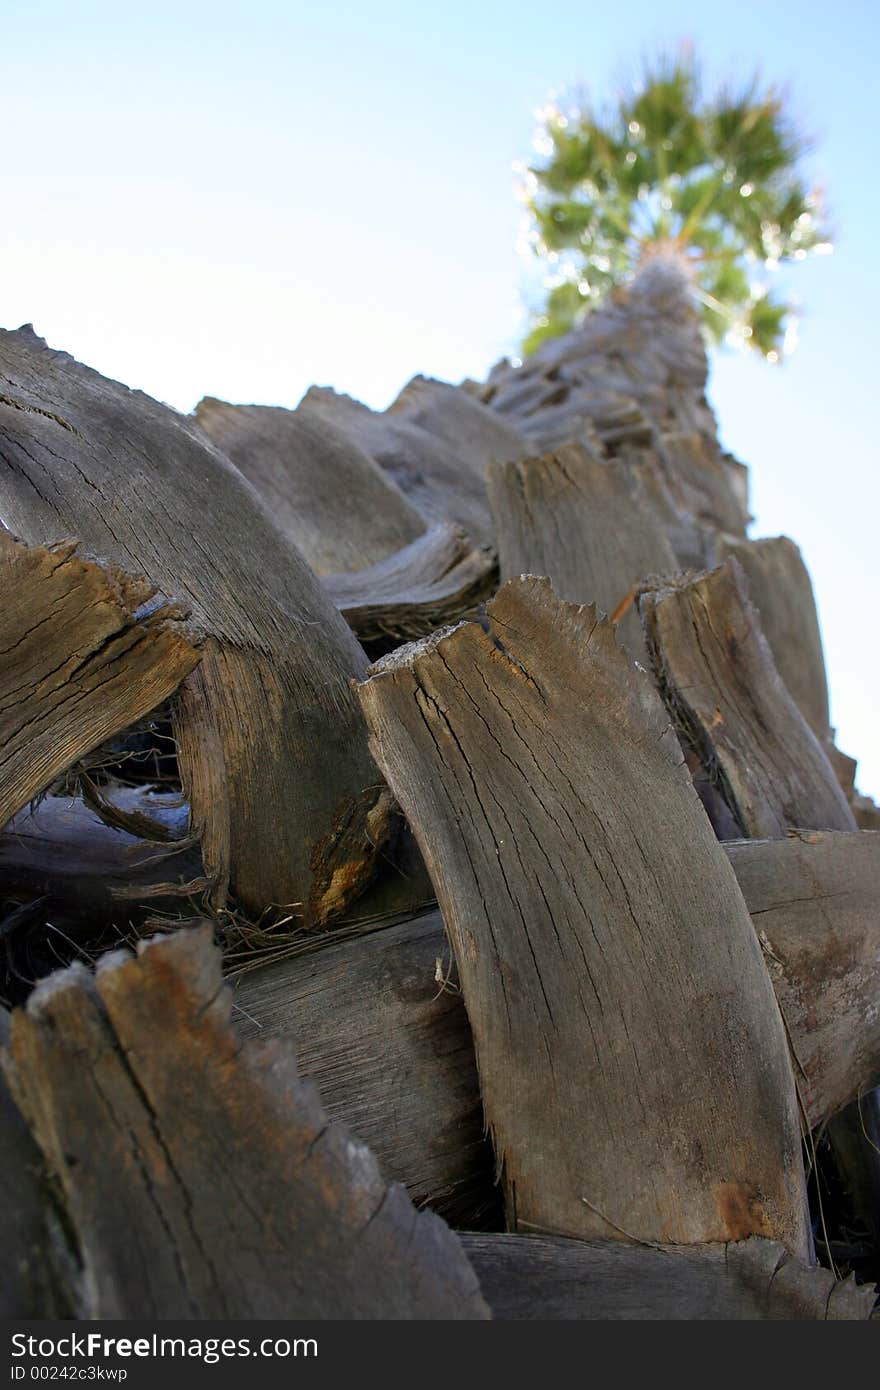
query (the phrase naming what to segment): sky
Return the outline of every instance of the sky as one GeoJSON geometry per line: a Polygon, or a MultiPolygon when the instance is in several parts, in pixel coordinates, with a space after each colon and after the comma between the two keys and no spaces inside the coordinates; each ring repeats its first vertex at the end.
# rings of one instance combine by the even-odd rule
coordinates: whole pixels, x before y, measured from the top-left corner
{"type": "Polygon", "coordinates": [[[710,80],[761,75],[786,86],[793,112],[816,141],[809,169],[827,190],[836,253],[799,265],[786,284],[803,306],[798,350],[782,367],[770,367],[729,350],[713,358],[709,390],[724,444],[752,468],[753,535],[790,534],[801,546],[817,591],[839,745],[859,760],[859,788],[880,799],[880,735],[873,702],[880,692],[880,659],[870,606],[877,574],[876,368],[878,177],[872,164],[880,6],[875,0],[739,0],[735,7],[657,0],[476,3],[453,0],[431,7],[399,3],[203,3],[0,0],[0,86],[5,139],[0,201],[0,326],[32,322],[43,337],[105,373],[188,412],[205,393],[236,401],[294,405],[310,384],[332,385],[382,409],[415,372],[452,380],[484,376],[495,359],[517,348],[527,272],[516,248],[521,213],[511,166],[530,157],[536,110],[551,93],[579,83],[598,97],[612,96],[645,54],[691,40],[710,80]]]}

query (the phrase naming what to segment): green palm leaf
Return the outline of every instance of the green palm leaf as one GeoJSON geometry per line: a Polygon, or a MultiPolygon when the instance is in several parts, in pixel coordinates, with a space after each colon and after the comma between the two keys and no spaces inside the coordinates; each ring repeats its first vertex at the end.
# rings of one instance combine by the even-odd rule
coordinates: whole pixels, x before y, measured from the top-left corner
{"type": "Polygon", "coordinates": [[[707,334],[713,341],[733,338],[775,360],[780,354],[791,307],[753,282],[757,275],[830,246],[818,194],[809,192],[799,170],[807,145],[790,120],[781,93],[752,77],[743,87],[705,98],[699,66],[689,51],[648,64],[637,86],[604,113],[583,103],[566,114],[555,105],[544,114],[540,142],[543,158],[529,169],[527,201],[536,253],[553,266],[545,300],[535,314],[522,350],[529,352],[548,338],[571,329],[613,286],[630,280],[646,256],[661,251],[686,263],[707,334]]]}

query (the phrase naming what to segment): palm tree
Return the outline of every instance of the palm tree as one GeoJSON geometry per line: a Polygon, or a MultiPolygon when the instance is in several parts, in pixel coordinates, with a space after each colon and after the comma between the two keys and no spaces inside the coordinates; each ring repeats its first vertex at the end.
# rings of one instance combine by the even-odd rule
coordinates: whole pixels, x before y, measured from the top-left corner
{"type": "Polygon", "coordinates": [[[704,97],[698,66],[688,50],[673,58],[662,58],[647,68],[642,81],[605,114],[584,103],[565,110],[553,102],[543,111],[536,146],[543,159],[523,172],[532,248],[548,266],[547,297],[524,344],[525,353],[572,327],[613,287],[628,280],[651,255],[674,257],[689,278],[711,340],[739,340],[773,361],[779,360],[792,307],[769,292],[763,276],[784,263],[831,250],[818,191],[807,189],[799,167],[807,145],[791,125],[779,92],[753,79],[739,91],[723,91],[709,101],[704,97]]]}

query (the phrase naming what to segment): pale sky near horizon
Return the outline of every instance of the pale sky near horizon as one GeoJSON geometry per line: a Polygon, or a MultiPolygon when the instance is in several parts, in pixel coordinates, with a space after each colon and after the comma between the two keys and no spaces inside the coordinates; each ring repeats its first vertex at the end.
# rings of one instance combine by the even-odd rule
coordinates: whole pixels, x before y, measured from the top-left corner
{"type": "Polygon", "coordinates": [[[160,1],[143,8],[98,0],[0,0],[0,65],[6,133],[0,229],[0,325],[31,322],[48,341],[104,372],[189,412],[204,393],[235,400],[294,405],[311,383],[332,385],[381,409],[417,371],[451,380],[480,376],[518,341],[524,269],[515,249],[520,217],[511,165],[529,156],[534,114],[551,89],[579,83],[608,96],[642,53],[690,38],[712,77],[743,76],[755,68],[788,87],[794,111],[817,140],[809,167],[827,188],[836,254],[798,266],[785,283],[805,305],[798,351],[779,369],[724,352],[714,358],[709,387],[724,443],[752,468],[753,535],[790,534],[800,545],[815,581],[840,747],[860,759],[859,788],[880,798],[880,744],[874,707],[880,671],[869,606],[876,587],[876,529],[880,488],[874,457],[876,379],[868,320],[876,317],[875,267],[880,196],[871,160],[880,8],[873,0],[844,0],[832,7],[809,0],[741,0],[734,9],[681,0],[651,0],[467,4],[454,0],[432,10],[390,1],[324,6],[254,0],[247,6],[160,1]]]}

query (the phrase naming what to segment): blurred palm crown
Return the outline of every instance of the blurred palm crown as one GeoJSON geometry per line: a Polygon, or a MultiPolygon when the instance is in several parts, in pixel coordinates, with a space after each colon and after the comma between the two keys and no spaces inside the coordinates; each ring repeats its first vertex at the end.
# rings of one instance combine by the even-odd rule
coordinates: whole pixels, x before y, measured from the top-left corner
{"type": "Polygon", "coordinates": [[[660,58],[646,68],[642,80],[604,113],[584,101],[565,108],[553,101],[540,112],[535,147],[541,160],[523,169],[522,196],[528,211],[528,244],[547,266],[546,300],[534,317],[522,350],[528,354],[544,341],[574,327],[614,286],[626,282],[650,256],[675,258],[689,278],[711,342],[730,341],[753,348],[771,361],[778,361],[793,336],[793,307],[767,289],[766,275],[784,263],[831,251],[819,190],[808,188],[800,168],[808,145],[790,120],[779,92],[754,78],[738,91],[724,90],[707,100],[696,60],[686,51],[674,58],[660,58]]]}

